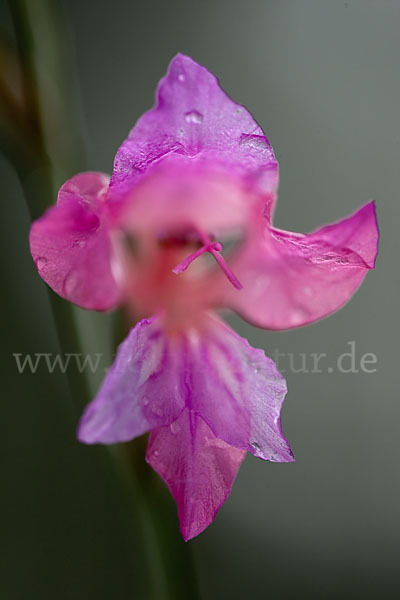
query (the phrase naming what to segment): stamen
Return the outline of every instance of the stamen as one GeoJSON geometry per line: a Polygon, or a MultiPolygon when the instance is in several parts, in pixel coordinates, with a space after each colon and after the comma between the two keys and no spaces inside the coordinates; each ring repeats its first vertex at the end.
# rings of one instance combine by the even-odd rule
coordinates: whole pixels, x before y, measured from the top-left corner
{"type": "Polygon", "coordinates": [[[184,272],[194,260],[206,252],[209,252],[213,256],[228,279],[236,289],[241,290],[243,286],[228,266],[226,262],[220,253],[222,251],[223,247],[221,243],[217,241],[211,241],[211,239],[203,233],[199,232],[200,239],[203,243],[203,246],[191,254],[175,267],[171,270],[176,274],[180,274],[184,272]]]}

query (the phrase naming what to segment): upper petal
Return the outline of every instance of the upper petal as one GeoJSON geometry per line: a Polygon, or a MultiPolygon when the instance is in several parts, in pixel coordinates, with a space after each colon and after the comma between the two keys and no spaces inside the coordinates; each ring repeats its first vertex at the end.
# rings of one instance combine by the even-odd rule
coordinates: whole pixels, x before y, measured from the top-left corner
{"type": "Polygon", "coordinates": [[[78,437],[82,442],[107,444],[130,440],[154,428],[169,424],[177,418],[185,405],[186,392],[183,375],[184,367],[182,363],[184,356],[176,347],[176,341],[166,337],[158,319],[144,319],[136,325],[118,349],[117,357],[105,378],[96,398],[87,406],[79,424],[78,437]]]}
{"type": "Polygon", "coordinates": [[[246,452],[230,446],[216,437],[204,421],[193,411],[186,409],[179,418],[169,426],[158,429],[151,433],[145,459],[165,481],[169,487],[178,507],[181,531],[185,540],[191,539],[199,534],[213,521],[218,510],[229,494],[238,469],[246,452]]]}
{"type": "Polygon", "coordinates": [[[103,217],[103,205],[109,182],[109,177],[101,173],[89,172],[77,175],[66,182],[60,190],[57,205],[48,209],[44,215],[33,223],[30,232],[30,243],[31,253],[40,275],[56,293],[84,308],[99,310],[108,310],[118,303],[120,293],[111,269],[111,247],[108,230],[103,217]]]}
{"type": "Polygon", "coordinates": [[[174,153],[210,162],[223,164],[228,170],[245,176],[252,185],[259,186],[261,193],[267,194],[266,200],[270,204],[273,199],[269,194],[276,189],[278,180],[277,163],[271,146],[258,125],[246,109],[232,101],[220,87],[217,78],[206,69],[187,56],[178,54],[170,63],[166,76],[160,81],[157,92],[155,107],[141,117],[116,155],[111,187],[113,199],[131,191],[133,181],[154,162],[169,154],[174,153]]]}
{"type": "Polygon", "coordinates": [[[337,223],[326,226],[308,235],[286,232],[265,226],[260,234],[249,240],[231,262],[232,268],[244,286],[243,290],[238,292],[221,280],[213,291],[216,304],[228,306],[242,315],[246,320],[260,327],[275,329],[286,329],[307,324],[322,318],[337,310],[348,301],[360,285],[369,269],[374,267],[378,246],[379,234],[376,219],[374,202],[370,202],[350,217],[337,223]]]}

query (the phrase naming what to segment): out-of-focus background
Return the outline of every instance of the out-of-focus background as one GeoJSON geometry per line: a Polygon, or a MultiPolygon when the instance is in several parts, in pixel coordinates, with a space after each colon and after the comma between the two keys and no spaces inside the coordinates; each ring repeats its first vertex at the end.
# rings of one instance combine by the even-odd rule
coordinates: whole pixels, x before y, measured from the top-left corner
{"type": "MultiPolygon", "coordinates": [[[[229,319],[238,332],[270,355],[279,350],[289,389],[282,416],[283,429],[294,450],[297,462],[288,465],[265,463],[249,455],[240,470],[231,495],[212,526],[191,543],[201,599],[280,598],[398,598],[398,558],[400,538],[399,486],[399,257],[400,53],[400,4],[397,0],[297,1],[228,0],[68,1],[61,2],[60,28],[66,53],[65,66],[72,89],[64,90],[75,116],[67,132],[83,141],[82,159],[76,155],[77,168],[111,172],[115,152],[139,116],[152,105],[155,86],[175,52],[187,53],[218,76],[225,91],[250,110],[268,135],[280,163],[281,184],[275,224],[288,230],[307,231],[347,215],[371,198],[376,198],[381,241],[376,271],[370,273],[352,301],[342,311],[313,326],[284,333],[260,331],[233,317],[229,319]],[[341,365],[356,372],[342,372],[337,365],[339,355],[354,349],[355,366],[348,356],[341,365]],[[378,361],[365,372],[359,364],[364,354],[373,353],[378,361]],[[327,353],[318,373],[312,372],[312,353],[327,353]]],[[[0,158],[1,208],[1,391],[0,596],[6,600],[147,599],[140,560],[143,550],[138,534],[140,511],[114,491],[112,470],[104,467],[99,449],[80,446],[75,440],[76,413],[66,379],[59,371],[19,374],[13,353],[53,353],[59,350],[46,287],[37,275],[28,250],[29,215],[21,186],[6,154],[0,158]]],[[[108,352],[112,317],[77,311],[86,352],[108,352]]],[[[1,28],[13,39],[12,20],[7,2],[0,2],[1,28]]],[[[51,75],[52,45],[61,41],[55,36],[42,60],[51,75]]],[[[74,173],[66,168],[56,174],[60,183],[74,173]]],[[[94,391],[103,374],[99,374],[90,381],[94,391]]],[[[38,10],[35,28],[40,31],[42,16],[38,10]]]]}

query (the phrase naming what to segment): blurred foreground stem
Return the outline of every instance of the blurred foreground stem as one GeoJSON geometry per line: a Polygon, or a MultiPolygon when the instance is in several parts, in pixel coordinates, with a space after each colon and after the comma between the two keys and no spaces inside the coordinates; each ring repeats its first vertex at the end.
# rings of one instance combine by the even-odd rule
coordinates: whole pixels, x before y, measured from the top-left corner
{"type": "MultiPolygon", "coordinates": [[[[53,46],[53,40],[57,39],[57,46],[61,46],[63,36],[58,34],[59,24],[56,10],[58,2],[47,0],[38,0],[33,3],[28,0],[10,0],[9,4],[17,40],[16,63],[19,72],[14,74],[20,87],[19,98],[15,98],[15,120],[8,125],[8,157],[13,164],[21,183],[31,218],[36,219],[56,200],[55,166],[64,162],[67,171],[72,160],[70,155],[71,143],[65,143],[65,149],[51,161],[48,150],[54,145],[52,139],[56,136],[64,138],[64,124],[60,120],[60,116],[64,114],[66,120],[71,122],[69,107],[62,102],[63,66],[58,48],[53,46]]],[[[49,290],[49,296],[60,345],[63,352],[80,353],[80,340],[72,305],[49,290]]],[[[77,368],[68,368],[67,373],[68,381],[76,410],[81,410],[88,400],[88,383],[85,375],[80,374],[77,368]]],[[[2,82],[3,89],[8,82],[2,82]]],[[[78,148],[77,156],[82,155],[78,148]]],[[[70,136],[66,134],[66,142],[70,136]]]]}
{"type": "MultiPolygon", "coordinates": [[[[10,86],[8,81],[0,77],[0,103],[6,118],[0,123],[1,142],[20,179],[32,220],[38,218],[48,206],[55,202],[58,186],[57,177],[60,172],[64,179],[82,168],[82,155],[71,109],[70,92],[73,86],[66,76],[62,44],[61,22],[57,12],[59,0],[9,0],[17,41],[17,61],[20,92],[14,93],[19,83],[10,86]]],[[[141,532],[131,531],[131,540],[140,547],[146,573],[148,594],[145,600],[196,600],[197,596],[194,568],[190,545],[184,543],[179,533],[175,507],[165,486],[144,461],[144,440],[140,439],[128,445],[111,448],[109,453],[104,447],[95,449],[104,459],[106,473],[110,474],[110,455],[114,457],[116,469],[112,477],[122,502],[127,495],[134,498],[133,506],[140,508],[141,532]]],[[[80,341],[73,306],[49,290],[50,300],[62,352],[80,353],[80,341]]],[[[68,368],[67,373],[75,408],[79,413],[89,399],[87,379],[78,369],[68,368]]],[[[7,61],[7,49],[5,44],[5,55],[7,61]]]]}

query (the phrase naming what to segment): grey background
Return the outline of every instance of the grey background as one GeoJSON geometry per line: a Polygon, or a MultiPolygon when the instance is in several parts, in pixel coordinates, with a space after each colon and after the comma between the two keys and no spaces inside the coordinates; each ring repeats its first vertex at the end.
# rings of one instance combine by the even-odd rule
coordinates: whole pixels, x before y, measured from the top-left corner
{"type": "MultiPolygon", "coordinates": [[[[218,76],[224,89],[237,101],[246,105],[267,133],[280,163],[281,183],[275,222],[281,228],[304,232],[347,215],[371,198],[376,199],[382,241],[376,271],[369,273],[361,289],[343,310],[318,324],[292,332],[274,333],[257,330],[231,316],[230,323],[253,344],[271,353],[328,353],[322,373],[285,373],[290,388],[282,415],[283,429],[294,450],[297,462],[289,465],[269,464],[248,456],[239,473],[231,495],[212,526],[192,543],[202,598],[393,598],[398,597],[399,513],[399,470],[398,313],[399,297],[398,240],[399,115],[400,3],[396,1],[202,1],[143,1],[64,2],[70,58],[79,92],[80,122],[89,169],[111,172],[114,154],[136,119],[152,105],[155,86],[176,51],[187,53],[218,76]],[[334,365],[338,355],[348,350],[350,340],[355,342],[357,362],[364,353],[374,353],[378,359],[376,373],[341,373],[334,365]]],[[[71,410],[63,377],[17,375],[11,352],[55,352],[57,345],[44,286],[34,271],[27,246],[28,216],[16,175],[5,160],[1,159],[2,214],[0,243],[3,262],[2,291],[2,391],[1,478],[1,596],[7,599],[142,598],[137,561],[141,548],[131,551],[122,518],[130,508],[117,502],[96,453],[74,442],[75,415],[71,410]]],[[[94,353],[104,349],[110,318],[79,312],[86,348],[94,353]]]]}

